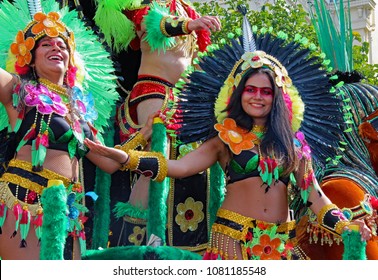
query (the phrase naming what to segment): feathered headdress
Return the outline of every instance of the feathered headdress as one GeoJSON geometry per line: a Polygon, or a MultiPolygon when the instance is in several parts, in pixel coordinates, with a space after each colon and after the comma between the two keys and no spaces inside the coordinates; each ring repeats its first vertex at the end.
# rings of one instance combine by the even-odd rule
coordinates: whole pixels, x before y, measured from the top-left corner
{"type": "Polygon", "coordinates": [[[340,102],[333,93],[335,89],[330,82],[330,72],[327,65],[327,60],[315,54],[316,47],[298,34],[291,42],[285,33],[279,31],[277,36],[271,35],[271,30],[251,28],[246,17],[246,9],[240,9],[244,15],[243,26],[243,34],[237,39],[233,39],[221,46],[212,45],[207,53],[203,55],[199,64],[201,70],[196,70],[188,74],[189,83],[179,82],[176,86],[175,94],[178,101],[171,104],[173,118],[169,118],[171,128],[177,129],[177,136],[180,141],[187,143],[206,140],[215,135],[214,123],[222,121],[228,114],[224,112],[234,88],[239,82],[243,74],[250,68],[268,67],[274,71],[276,85],[281,88],[290,113],[292,127],[294,132],[300,130],[304,133],[309,144],[313,151],[313,156],[324,164],[331,159],[335,158],[335,148],[339,145],[337,136],[341,131],[338,124],[343,122],[343,115],[340,109],[340,102]]]}
{"type": "MultiPolygon", "coordinates": [[[[68,45],[71,57],[70,64],[77,68],[75,79],[75,85],[82,88],[86,92],[92,94],[98,114],[97,118],[94,122],[95,127],[101,132],[108,122],[113,106],[119,97],[116,91],[116,77],[113,73],[114,67],[109,54],[93,32],[86,27],[84,22],[79,18],[76,11],[69,11],[68,6],[60,9],[58,2],[51,0],[42,1],[22,0],[9,1],[5,0],[0,2],[0,66],[11,73],[18,73],[22,67],[27,66],[32,60],[32,51],[36,45],[36,41],[44,36],[61,37],[68,45]]],[[[8,122],[7,118],[2,118],[0,129],[4,128],[8,122]]],[[[2,115],[6,116],[3,106],[1,104],[2,115]]]]}

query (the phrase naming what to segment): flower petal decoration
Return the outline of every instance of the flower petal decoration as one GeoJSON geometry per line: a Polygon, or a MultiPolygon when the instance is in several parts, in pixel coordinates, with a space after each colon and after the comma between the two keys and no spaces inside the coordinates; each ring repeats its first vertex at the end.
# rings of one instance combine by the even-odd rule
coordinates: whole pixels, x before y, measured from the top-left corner
{"type": "Polygon", "coordinates": [[[18,66],[22,67],[31,62],[32,56],[30,51],[32,50],[35,44],[35,43],[34,39],[30,37],[25,40],[24,38],[24,34],[22,31],[18,31],[17,35],[16,36],[16,42],[11,44],[11,45],[10,49],[13,54],[16,55],[17,61],[18,66]]]}
{"type": "Polygon", "coordinates": [[[59,14],[55,12],[51,12],[46,15],[40,12],[39,12],[34,15],[34,20],[38,21],[37,22],[32,28],[31,30],[33,34],[37,34],[43,31],[45,31],[46,35],[50,36],[51,37],[56,37],[58,36],[60,32],[64,32],[65,28],[63,24],[59,21],[60,17],[60,15],[59,14]]]}
{"type": "Polygon", "coordinates": [[[82,90],[76,86],[72,88],[72,100],[73,98],[75,108],[82,118],[87,122],[93,123],[96,119],[97,119],[98,115],[97,111],[91,108],[95,108],[95,101],[92,94],[90,93],[84,94],[82,90]]]}
{"type": "Polygon", "coordinates": [[[34,85],[30,83],[25,86],[26,93],[24,101],[27,106],[36,107],[38,111],[42,114],[46,114],[55,113],[62,116],[66,115],[68,111],[67,107],[63,104],[60,96],[52,91],[48,90],[48,88],[41,84],[39,85],[34,85]]]}
{"type": "Polygon", "coordinates": [[[259,139],[256,135],[237,126],[235,120],[229,118],[225,118],[222,124],[218,123],[213,126],[219,132],[218,134],[220,138],[224,143],[228,145],[231,150],[234,154],[238,155],[244,150],[250,150],[255,146],[253,141],[259,139]]]}
{"type": "Polygon", "coordinates": [[[188,197],[185,201],[184,203],[179,203],[177,206],[176,211],[177,209],[177,214],[175,218],[176,223],[179,225],[182,232],[187,232],[188,230],[193,231],[194,231],[198,228],[198,224],[203,221],[204,217],[203,207],[203,203],[200,201],[195,201],[192,197],[188,197]]]}
{"type": "Polygon", "coordinates": [[[251,67],[254,68],[259,68],[263,66],[264,65],[271,66],[272,64],[272,62],[268,59],[266,57],[266,53],[262,51],[256,51],[254,52],[248,52],[242,55],[241,59],[245,60],[244,61],[241,67],[242,70],[246,70],[251,67]]]}
{"type": "Polygon", "coordinates": [[[129,235],[128,240],[133,244],[139,247],[144,239],[146,232],[146,228],[144,227],[142,228],[138,226],[135,226],[133,229],[133,233],[129,235]]]}

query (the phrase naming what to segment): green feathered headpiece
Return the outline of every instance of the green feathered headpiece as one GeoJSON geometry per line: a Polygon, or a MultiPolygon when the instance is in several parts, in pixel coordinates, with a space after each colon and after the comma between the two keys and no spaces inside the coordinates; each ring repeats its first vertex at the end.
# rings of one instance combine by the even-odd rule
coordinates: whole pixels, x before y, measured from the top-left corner
{"type": "Polygon", "coordinates": [[[96,23],[100,28],[105,37],[105,41],[117,52],[127,49],[127,47],[132,40],[136,37],[136,33],[135,28],[133,22],[128,19],[122,12],[124,9],[130,10],[134,10],[140,8],[142,4],[142,0],[97,0],[97,8],[96,13],[94,19],[96,23]]]}
{"type": "MultiPolygon", "coordinates": [[[[0,67],[5,69],[11,73],[16,73],[15,65],[22,57],[26,60],[24,65],[28,65],[28,56],[23,54],[31,52],[35,46],[35,41],[46,35],[53,37],[55,35],[63,38],[68,44],[70,49],[72,58],[71,62],[77,68],[75,85],[81,88],[85,93],[89,93],[93,96],[95,107],[98,113],[98,118],[94,121],[94,125],[101,133],[106,126],[115,102],[118,100],[119,96],[116,90],[116,77],[113,73],[114,69],[110,56],[98,39],[98,36],[85,26],[85,24],[78,16],[77,11],[69,11],[68,7],[60,8],[58,2],[51,0],[42,1],[42,5],[39,1],[16,0],[11,2],[7,0],[0,2],[0,32],[1,36],[0,45],[0,67]],[[32,28],[39,24],[44,28],[34,35],[32,28]]],[[[8,119],[3,117],[0,123],[0,130],[8,125],[8,119]]],[[[2,116],[7,116],[2,105],[0,103],[0,112],[2,116]]],[[[17,65],[22,67],[22,63],[17,63],[17,65]]]]}

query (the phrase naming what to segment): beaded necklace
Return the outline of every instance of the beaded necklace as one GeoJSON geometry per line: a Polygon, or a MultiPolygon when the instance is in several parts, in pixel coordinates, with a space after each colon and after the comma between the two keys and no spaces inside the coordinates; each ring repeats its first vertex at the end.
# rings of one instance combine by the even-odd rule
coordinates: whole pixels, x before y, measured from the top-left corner
{"type": "Polygon", "coordinates": [[[51,91],[56,93],[61,97],[63,102],[65,103],[69,103],[70,101],[69,94],[67,93],[67,89],[64,87],[53,83],[47,79],[41,78],[38,79],[38,80],[40,84],[44,85],[46,87],[51,91]]]}
{"type": "Polygon", "coordinates": [[[253,125],[251,132],[257,136],[257,139],[255,140],[253,140],[253,142],[255,145],[259,145],[260,144],[262,139],[265,135],[266,131],[266,127],[262,125],[253,125]]]}

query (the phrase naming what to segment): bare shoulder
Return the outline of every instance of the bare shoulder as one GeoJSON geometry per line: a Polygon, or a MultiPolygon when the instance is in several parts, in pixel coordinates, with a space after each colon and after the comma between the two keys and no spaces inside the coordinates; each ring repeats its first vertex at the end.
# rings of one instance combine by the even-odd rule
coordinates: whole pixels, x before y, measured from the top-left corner
{"type": "Polygon", "coordinates": [[[222,162],[223,161],[227,161],[227,160],[229,156],[229,152],[228,148],[221,140],[218,136],[217,136],[208,140],[203,144],[205,145],[206,143],[206,149],[210,149],[214,152],[213,153],[217,154],[218,160],[222,162]]]}

